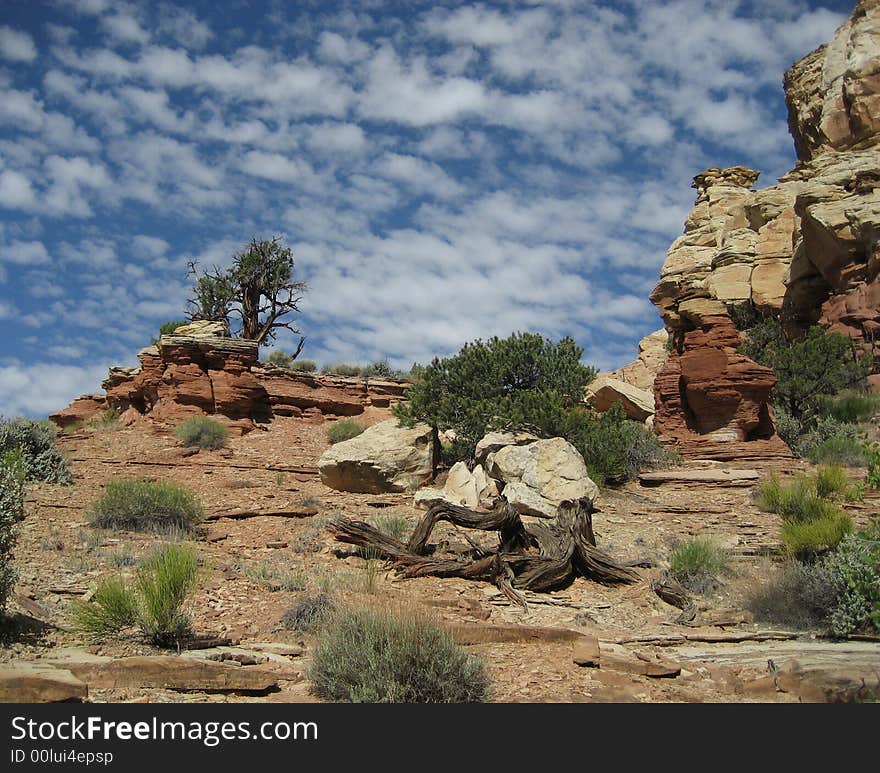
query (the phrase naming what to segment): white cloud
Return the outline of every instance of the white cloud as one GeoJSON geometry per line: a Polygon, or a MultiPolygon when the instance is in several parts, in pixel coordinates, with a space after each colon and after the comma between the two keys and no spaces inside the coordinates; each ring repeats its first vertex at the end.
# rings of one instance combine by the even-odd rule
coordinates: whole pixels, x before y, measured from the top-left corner
{"type": "Polygon", "coordinates": [[[30,180],[24,175],[14,170],[6,169],[0,172],[0,206],[12,209],[30,209],[35,205],[36,199],[30,180]]]}
{"type": "Polygon", "coordinates": [[[241,161],[241,169],[249,175],[276,182],[296,183],[302,187],[314,186],[316,181],[315,173],[309,164],[300,158],[292,158],[279,154],[266,153],[258,151],[250,151],[244,155],[241,161]]]}
{"type": "Polygon", "coordinates": [[[214,36],[213,32],[208,24],[198,18],[188,10],[163,2],[159,7],[158,28],[159,32],[169,36],[181,45],[189,49],[202,49],[214,36]]]}
{"type": "Polygon", "coordinates": [[[462,186],[455,181],[437,164],[412,156],[391,153],[387,153],[377,162],[376,169],[378,175],[401,183],[418,193],[430,194],[439,198],[454,198],[460,196],[464,190],[462,186]]]}
{"type": "Polygon", "coordinates": [[[32,37],[28,34],[4,25],[0,27],[0,57],[8,61],[29,63],[36,59],[37,53],[32,37]]]}
{"type": "Polygon", "coordinates": [[[170,246],[168,242],[161,238],[142,234],[138,234],[133,237],[131,241],[132,250],[136,257],[147,259],[161,257],[167,252],[170,246]]]}
{"type": "Polygon", "coordinates": [[[47,213],[57,216],[89,217],[93,214],[88,198],[90,192],[104,188],[110,184],[110,178],[104,165],[92,162],[86,158],[78,156],[67,158],[57,155],[51,155],[45,159],[44,168],[49,184],[44,201],[47,213]]]}
{"type": "Polygon", "coordinates": [[[43,362],[45,363],[0,365],[0,415],[10,416],[25,415],[44,417],[53,412],[60,410],[79,395],[96,392],[101,380],[105,377],[110,363],[92,364],[78,366],[43,362]]]}
{"type": "Polygon", "coordinates": [[[477,81],[461,77],[446,78],[431,73],[424,59],[417,59],[408,64],[403,63],[392,49],[384,47],[373,55],[367,66],[367,82],[359,100],[361,112],[369,118],[391,120],[405,125],[422,126],[451,121],[481,112],[487,107],[488,101],[485,87],[477,81]]]}
{"type": "Polygon", "coordinates": [[[39,241],[15,241],[8,245],[0,247],[0,261],[26,266],[43,264],[51,262],[48,251],[43,243],[39,241]]]}
{"type": "Polygon", "coordinates": [[[103,16],[100,24],[112,39],[124,44],[129,43],[142,46],[148,43],[150,39],[149,33],[143,29],[133,14],[123,11],[117,11],[111,15],[103,16]]]}

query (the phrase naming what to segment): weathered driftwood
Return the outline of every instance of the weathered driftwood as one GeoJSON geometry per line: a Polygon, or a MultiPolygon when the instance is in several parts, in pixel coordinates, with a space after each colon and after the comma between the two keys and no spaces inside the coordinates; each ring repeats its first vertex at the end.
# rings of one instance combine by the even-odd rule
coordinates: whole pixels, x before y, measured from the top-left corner
{"type": "Polygon", "coordinates": [[[679,624],[686,624],[694,621],[697,615],[696,605],[685,588],[665,573],[657,580],[652,581],[650,587],[658,597],[667,603],[680,609],[681,613],[674,621],[679,624]]]}
{"type": "Polygon", "coordinates": [[[516,603],[525,606],[525,601],[516,589],[545,592],[567,587],[578,575],[605,584],[632,583],[640,578],[632,568],[615,560],[597,548],[592,526],[592,507],[588,499],[565,501],[559,505],[555,521],[525,525],[515,509],[501,496],[493,512],[479,512],[447,503],[440,503],[429,509],[406,543],[387,536],[365,522],[341,518],[330,521],[328,528],[338,541],[355,545],[389,561],[404,577],[430,576],[455,577],[493,582],[503,594],[516,603]],[[469,555],[461,554],[449,558],[431,555],[428,542],[435,525],[444,520],[462,528],[498,532],[499,544],[494,551],[476,548],[469,555]]]}

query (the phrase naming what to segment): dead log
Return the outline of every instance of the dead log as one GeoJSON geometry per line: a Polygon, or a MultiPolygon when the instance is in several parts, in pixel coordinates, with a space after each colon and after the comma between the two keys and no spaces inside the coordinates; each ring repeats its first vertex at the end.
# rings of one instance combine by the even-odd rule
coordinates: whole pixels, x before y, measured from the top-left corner
{"type": "Polygon", "coordinates": [[[665,571],[660,578],[651,582],[650,586],[652,591],[660,598],[667,603],[682,610],[675,622],[679,624],[685,624],[693,622],[697,615],[697,609],[687,590],[679,583],[671,578],[665,571]]]}
{"type": "Polygon", "coordinates": [[[339,517],[327,525],[337,541],[354,545],[388,561],[404,577],[436,576],[461,578],[493,582],[507,598],[525,608],[526,604],[519,590],[545,592],[567,587],[578,575],[605,584],[624,584],[639,581],[639,576],[633,569],[617,561],[596,547],[592,523],[592,506],[588,499],[568,501],[559,504],[556,520],[545,523],[524,525],[517,511],[501,496],[492,512],[479,512],[457,505],[439,503],[431,508],[405,543],[388,536],[366,523],[339,517]],[[498,532],[499,542],[496,551],[488,552],[471,544],[473,551],[468,555],[460,553],[450,556],[429,555],[428,541],[436,524],[444,520],[462,528],[498,532]]]}

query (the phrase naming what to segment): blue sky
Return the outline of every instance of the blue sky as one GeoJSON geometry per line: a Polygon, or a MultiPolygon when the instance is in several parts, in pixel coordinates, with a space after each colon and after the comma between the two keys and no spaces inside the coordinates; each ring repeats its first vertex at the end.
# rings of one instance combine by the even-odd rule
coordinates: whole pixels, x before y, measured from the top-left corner
{"type": "MultiPolygon", "coordinates": [[[[662,325],[647,296],[693,201],[692,176],[707,167],[744,163],[763,171],[759,185],[770,185],[794,164],[781,84],[784,69],[829,38],[854,5],[826,0],[490,3],[386,2],[131,2],[104,0],[1,0],[0,10],[0,415],[45,415],[98,386],[110,364],[130,365],[164,321],[182,318],[190,286],[187,262],[224,265],[254,237],[282,236],[294,251],[296,277],[309,283],[298,322],[307,340],[301,356],[322,363],[388,360],[398,368],[454,352],[473,338],[530,330],[556,339],[569,334],[585,349],[584,361],[608,369],[632,360],[638,339],[662,325]]],[[[295,339],[280,335],[276,346],[291,349],[295,339]]]]}

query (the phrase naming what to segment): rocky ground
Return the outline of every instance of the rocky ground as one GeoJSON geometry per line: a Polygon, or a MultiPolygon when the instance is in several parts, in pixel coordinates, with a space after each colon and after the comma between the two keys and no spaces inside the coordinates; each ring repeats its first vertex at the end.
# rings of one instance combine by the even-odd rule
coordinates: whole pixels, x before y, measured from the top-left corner
{"type": "MultiPolygon", "coordinates": [[[[340,601],[417,608],[452,626],[458,641],[485,658],[492,681],[492,699],[501,702],[791,702],[850,698],[864,684],[877,686],[880,641],[834,642],[809,632],[775,631],[751,618],[744,605],[749,592],[779,569],[777,516],[761,512],[753,503],[754,480],[731,485],[687,482],[644,486],[636,482],[601,494],[594,520],[599,546],[621,559],[651,561],[635,586],[605,587],[580,579],[562,593],[528,595],[528,612],[510,604],[493,586],[459,579],[399,579],[378,562],[337,555],[347,547],[334,542],[324,527],[329,518],[342,515],[373,522],[383,515],[403,516],[412,527],[423,514],[406,494],[367,495],[337,492],[322,485],[316,467],[330,423],[284,417],[231,442],[227,449],[184,456],[172,433],[145,424],[106,431],[84,430],[61,436],[59,443],[72,460],[74,483],[69,486],[32,485],[15,558],[21,574],[12,605],[20,627],[17,639],[0,651],[1,664],[27,670],[33,685],[65,668],[71,684],[33,689],[58,690],[92,701],[311,701],[305,671],[314,639],[284,629],[281,616],[301,595],[327,589],[340,601]],[[71,629],[70,607],[107,573],[132,572],[133,562],[161,542],[159,536],[96,530],[88,526],[86,509],[113,477],[136,477],[184,483],[202,498],[209,519],[193,542],[201,559],[201,580],[190,609],[202,645],[182,658],[132,639],[95,644],[71,629]],[[695,535],[714,536],[734,553],[733,568],[719,589],[701,598],[696,626],[674,624],[679,611],[652,593],[649,582],[659,576],[674,542],[695,535]],[[593,662],[598,639],[599,668],[574,662],[593,662]],[[298,515],[251,515],[274,510],[298,515]]],[[[876,494],[849,508],[860,526],[879,510],[876,494]]],[[[463,541],[454,527],[439,526],[432,540],[463,541]]],[[[366,417],[371,423],[388,417],[388,410],[370,408],[366,417]]],[[[690,461],[685,469],[702,469],[708,465],[690,461]]]]}

